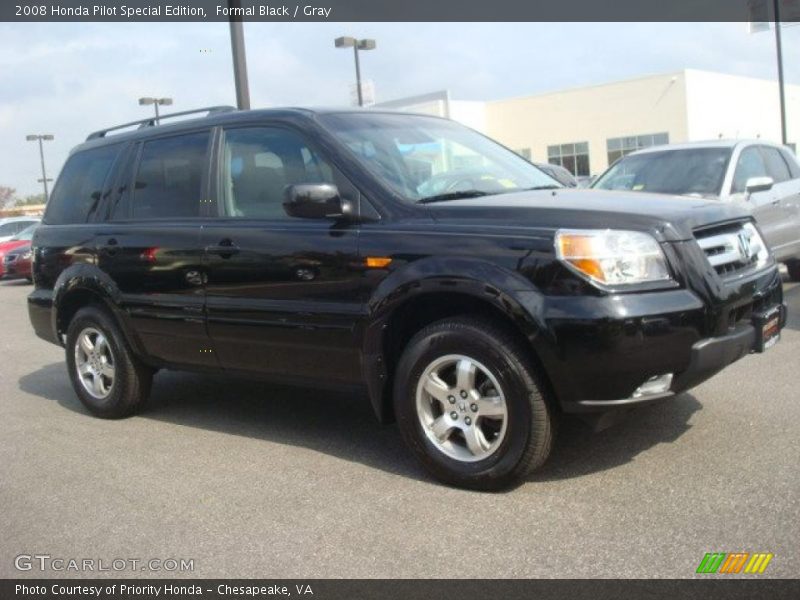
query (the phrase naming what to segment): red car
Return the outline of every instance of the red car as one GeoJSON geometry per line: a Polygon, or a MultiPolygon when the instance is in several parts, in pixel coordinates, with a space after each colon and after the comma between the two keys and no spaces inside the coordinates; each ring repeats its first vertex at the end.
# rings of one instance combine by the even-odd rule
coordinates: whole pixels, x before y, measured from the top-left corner
{"type": "MultiPolygon", "coordinates": [[[[5,270],[5,257],[13,251],[24,246],[29,246],[36,227],[36,224],[25,229],[9,240],[4,242],[0,243],[0,278],[3,278],[7,274],[5,270]]],[[[30,277],[30,268],[27,276],[25,277],[30,277]]]]}
{"type": "Polygon", "coordinates": [[[3,259],[3,264],[5,277],[11,279],[24,278],[32,282],[32,248],[30,242],[26,242],[25,244],[14,249],[6,253],[3,259]]]}

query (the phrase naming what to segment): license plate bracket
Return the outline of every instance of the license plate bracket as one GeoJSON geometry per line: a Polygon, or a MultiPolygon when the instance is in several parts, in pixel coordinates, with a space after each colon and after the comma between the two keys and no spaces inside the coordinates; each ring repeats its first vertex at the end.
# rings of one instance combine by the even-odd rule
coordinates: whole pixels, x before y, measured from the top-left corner
{"type": "Polygon", "coordinates": [[[754,314],[752,318],[752,322],[755,329],[756,335],[753,351],[759,353],[763,352],[770,348],[778,342],[780,338],[781,324],[781,306],[776,306],[759,313],[754,314]]]}

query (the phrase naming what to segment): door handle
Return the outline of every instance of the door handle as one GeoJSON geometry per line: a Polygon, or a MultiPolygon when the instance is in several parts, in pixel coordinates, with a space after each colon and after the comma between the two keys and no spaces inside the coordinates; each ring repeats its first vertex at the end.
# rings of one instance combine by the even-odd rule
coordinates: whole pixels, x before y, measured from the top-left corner
{"type": "Polygon", "coordinates": [[[231,242],[225,243],[227,241],[224,241],[217,245],[205,246],[205,252],[211,254],[215,254],[226,258],[240,252],[240,248],[236,246],[231,242]]]}

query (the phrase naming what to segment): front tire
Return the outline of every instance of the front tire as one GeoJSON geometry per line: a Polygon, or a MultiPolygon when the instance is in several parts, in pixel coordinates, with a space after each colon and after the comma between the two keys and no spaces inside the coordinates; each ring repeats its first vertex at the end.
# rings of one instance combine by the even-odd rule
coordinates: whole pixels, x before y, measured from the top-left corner
{"type": "Polygon", "coordinates": [[[554,415],[546,400],[528,351],[515,336],[492,322],[469,318],[459,318],[433,323],[416,334],[408,344],[398,364],[395,375],[394,394],[395,413],[403,438],[413,453],[428,471],[439,480],[455,486],[483,490],[498,490],[514,484],[543,464],[551,452],[554,432],[554,415]]]}
{"type": "Polygon", "coordinates": [[[69,324],[66,342],[66,361],[72,385],[82,404],[95,416],[111,419],[127,417],[138,411],[147,400],[152,382],[152,371],[142,364],[131,352],[118,326],[106,311],[93,306],[80,309],[69,324]]]}

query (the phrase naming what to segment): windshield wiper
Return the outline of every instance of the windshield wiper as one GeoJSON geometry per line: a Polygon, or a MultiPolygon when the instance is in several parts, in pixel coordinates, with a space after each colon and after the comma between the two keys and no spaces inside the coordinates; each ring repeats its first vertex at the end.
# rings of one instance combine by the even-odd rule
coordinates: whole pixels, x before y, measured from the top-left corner
{"type": "Polygon", "coordinates": [[[563,189],[563,186],[550,184],[525,188],[516,188],[501,190],[494,192],[487,192],[479,190],[467,190],[451,192],[425,197],[418,200],[417,203],[422,204],[442,201],[472,198],[494,195],[499,195],[518,192],[527,191],[563,189]]]}
{"type": "Polygon", "coordinates": [[[563,189],[564,186],[562,186],[551,184],[546,184],[548,185],[543,185],[530,187],[526,188],[522,188],[513,191],[531,191],[546,190],[563,189]]]}
{"type": "Polygon", "coordinates": [[[478,190],[464,190],[462,191],[458,191],[445,193],[421,198],[416,202],[419,204],[423,204],[442,201],[472,198],[480,197],[490,195],[489,193],[478,190]]]}

